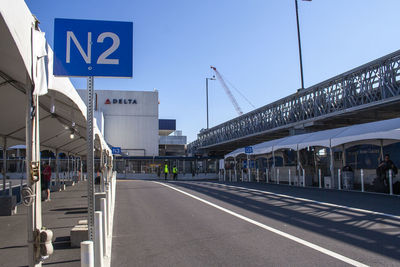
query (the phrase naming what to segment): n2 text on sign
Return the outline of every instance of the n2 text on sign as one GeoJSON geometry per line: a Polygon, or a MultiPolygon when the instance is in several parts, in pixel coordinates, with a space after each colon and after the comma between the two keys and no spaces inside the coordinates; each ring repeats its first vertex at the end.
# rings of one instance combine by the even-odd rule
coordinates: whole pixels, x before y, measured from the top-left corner
{"type": "Polygon", "coordinates": [[[89,76],[118,77],[132,77],[133,53],[133,22],[100,21],[67,19],[55,19],[54,48],[54,61],[53,74],[60,76],[80,76],[85,77],[89,76]]]}

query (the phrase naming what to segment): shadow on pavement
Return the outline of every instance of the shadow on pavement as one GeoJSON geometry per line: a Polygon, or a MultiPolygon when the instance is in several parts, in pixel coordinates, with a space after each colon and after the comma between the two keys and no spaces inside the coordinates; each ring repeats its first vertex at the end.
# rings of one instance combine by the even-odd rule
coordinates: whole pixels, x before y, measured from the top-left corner
{"type": "Polygon", "coordinates": [[[212,197],[216,199],[271,219],[277,220],[289,225],[324,236],[398,260],[400,260],[400,248],[399,244],[400,236],[400,221],[378,215],[363,213],[342,208],[319,205],[315,203],[251,191],[241,188],[227,188],[218,183],[193,183],[175,182],[172,184],[212,197]],[[376,228],[371,229],[372,225],[376,228]]]}

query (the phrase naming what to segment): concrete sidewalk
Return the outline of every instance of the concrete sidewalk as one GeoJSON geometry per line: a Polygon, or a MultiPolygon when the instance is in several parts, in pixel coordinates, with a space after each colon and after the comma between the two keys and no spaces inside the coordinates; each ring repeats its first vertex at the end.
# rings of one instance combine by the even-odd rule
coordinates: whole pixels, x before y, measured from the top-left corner
{"type": "MultiPolygon", "coordinates": [[[[54,251],[53,255],[42,264],[45,266],[80,266],[80,248],[70,248],[70,230],[77,224],[78,220],[87,219],[87,189],[86,182],[80,182],[74,186],[67,187],[65,191],[51,193],[51,202],[42,202],[43,226],[53,231],[54,235],[53,239],[54,251]]],[[[13,216],[0,217],[0,266],[27,266],[28,262],[27,257],[27,209],[24,205],[19,205],[17,214],[13,216]]]]}

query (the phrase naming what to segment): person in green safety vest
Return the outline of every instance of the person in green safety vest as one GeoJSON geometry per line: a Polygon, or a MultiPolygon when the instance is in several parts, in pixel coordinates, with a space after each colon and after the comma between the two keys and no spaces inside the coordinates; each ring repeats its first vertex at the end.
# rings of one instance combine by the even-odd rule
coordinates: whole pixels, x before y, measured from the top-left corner
{"type": "Polygon", "coordinates": [[[176,180],[177,180],[178,171],[176,166],[174,166],[173,169],[173,179],[176,180]]]}
{"type": "Polygon", "coordinates": [[[165,164],[164,169],[165,180],[167,180],[168,172],[169,172],[168,169],[168,164],[165,164]]]}

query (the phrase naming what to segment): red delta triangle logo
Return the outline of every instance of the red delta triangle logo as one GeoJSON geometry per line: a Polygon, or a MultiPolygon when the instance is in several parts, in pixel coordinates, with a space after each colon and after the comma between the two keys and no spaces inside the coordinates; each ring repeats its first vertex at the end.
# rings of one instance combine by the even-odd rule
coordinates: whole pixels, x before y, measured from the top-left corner
{"type": "Polygon", "coordinates": [[[111,104],[111,101],[108,99],[106,99],[105,104],[111,104]]]}

